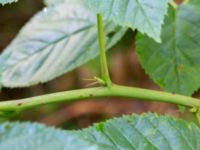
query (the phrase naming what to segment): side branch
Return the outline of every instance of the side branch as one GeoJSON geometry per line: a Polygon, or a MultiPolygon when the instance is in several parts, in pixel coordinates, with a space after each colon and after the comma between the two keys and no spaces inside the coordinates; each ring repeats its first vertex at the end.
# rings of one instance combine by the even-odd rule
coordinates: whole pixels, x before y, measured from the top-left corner
{"type": "Polygon", "coordinates": [[[118,97],[131,98],[143,100],[148,101],[154,101],[170,103],[186,106],[191,107],[195,107],[200,108],[200,100],[195,98],[180,95],[174,94],[158,91],[151,90],[124,86],[113,85],[110,87],[100,87],[84,89],[62,92],[51,94],[44,95],[35,97],[17,100],[8,101],[0,102],[0,114],[6,113],[8,114],[12,112],[17,112],[34,107],[42,105],[54,103],[65,102],[69,101],[70,102],[78,100],[82,100],[87,99],[105,97],[118,97]]]}
{"type": "Polygon", "coordinates": [[[98,34],[99,45],[100,61],[101,71],[102,79],[105,81],[106,85],[106,86],[110,87],[112,83],[110,78],[108,68],[106,54],[105,41],[105,37],[103,29],[103,23],[102,16],[99,14],[97,14],[97,18],[98,34]]]}

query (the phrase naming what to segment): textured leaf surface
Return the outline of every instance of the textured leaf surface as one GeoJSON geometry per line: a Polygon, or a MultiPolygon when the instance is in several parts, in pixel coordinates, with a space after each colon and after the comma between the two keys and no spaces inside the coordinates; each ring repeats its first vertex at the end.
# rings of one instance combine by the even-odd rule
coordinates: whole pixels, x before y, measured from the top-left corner
{"type": "Polygon", "coordinates": [[[175,92],[187,95],[190,95],[196,90],[200,87],[200,32],[200,1],[196,0],[192,0],[187,4],[182,4],[176,11],[171,8],[162,32],[162,39],[163,43],[159,44],[155,42],[149,38],[145,36],[139,35],[137,38],[137,52],[140,59],[141,63],[146,71],[153,79],[157,83],[166,90],[171,92],[175,92]]]}
{"type": "Polygon", "coordinates": [[[82,130],[78,131],[64,131],[45,127],[42,125],[26,123],[5,123],[0,125],[0,150],[68,150],[196,150],[200,149],[200,130],[195,124],[186,122],[181,120],[176,120],[169,117],[162,117],[155,115],[151,114],[147,114],[142,116],[126,116],[121,118],[110,120],[105,123],[101,123],[87,129],[82,130]]]}
{"type": "Polygon", "coordinates": [[[17,0],[0,0],[0,4],[4,5],[10,3],[19,1],[17,0]]]}
{"type": "MultiPolygon", "coordinates": [[[[2,62],[4,62],[2,74],[2,82],[4,86],[8,87],[27,86],[50,80],[83,64],[98,55],[98,45],[96,21],[96,15],[88,9],[88,7],[83,4],[81,0],[65,0],[66,3],[56,5],[45,9],[39,13],[23,28],[15,39],[6,49],[1,57],[2,62]]],[[[121,39],[127,29],[117,26],[107,21],[104,28],[106,35],[106,41],[107,49],[114,45],[117,41],[121,39]]]]}
{"type": "Polygon", "coordinates": [[[161,25],[162,25],[164,18],[165,13],[166,15],[168,4],[168,0],[152,0],[154,1],[146,0],[85,0],[89,7],[96,11],[97,13],[101,13],[106,19],[111,20],[122,26],[127,26],[133,29],[133,30],[138,29],[140,32],[145,33],[149,36],[153,38],[158,42],[160,42],[161,25]]]}

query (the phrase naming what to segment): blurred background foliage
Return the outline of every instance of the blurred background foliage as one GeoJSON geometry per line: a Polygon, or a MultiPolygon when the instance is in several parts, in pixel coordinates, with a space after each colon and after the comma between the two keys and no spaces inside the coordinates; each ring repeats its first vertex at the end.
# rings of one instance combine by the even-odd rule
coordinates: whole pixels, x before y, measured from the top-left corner
{"type": "MultiPolygon", "coordinates": [[[[193,120],[193,116],[186,110],[184,114],[179,112],[176,105],[152,102],[131,101],[127,99],[111,98],[104,98],[100,100],[90,100],[70,103],[54,104],[31,109],[11,118],[12,120],[29,121],[37,121],[48,125],[61,127],[67,129],[85,128],[95,122],[98,122],[110,118],[127,114],[136,113],[140,114],[148,111],[171,115],[178,117],[183,117],[189,120],[193,120]]],[[[110,72],[113,82],[124,85],[133,86],[150,89],[161,90],[145,73],[141,67],[136,56],[134,43],[135,33],[131,31],[128,31],[122,40],[109,51],[108,55],[110,72]]],[[[90,86],[90,81],[83,80],[99,75],[99,59],[97,58],[88,63],[50,82],[27,88],[9,89],[4,88],[0,94],[0,99],[1,101],[28,97],[62,91],[88,87],[90,86]]],[[[3,50],[15,36],[22,26],[38,11],[45,7],[41,0],[20,0],[19,2],[11,5],[0,6],[0,50],[3,50]]],[[[196,91],[195,97],[200,97],[200,93],[196,91]]]]}

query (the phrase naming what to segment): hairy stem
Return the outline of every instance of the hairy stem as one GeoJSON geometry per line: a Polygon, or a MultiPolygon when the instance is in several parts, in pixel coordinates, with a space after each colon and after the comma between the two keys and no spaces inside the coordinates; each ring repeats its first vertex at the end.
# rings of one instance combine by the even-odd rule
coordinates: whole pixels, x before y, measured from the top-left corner
{"type": "Polygon", "coordinates": [[[110,86],[112,87],[100,87],[84,89],[68,91],[45,95],[29,98],[24,99],[1,102],[0,103],[0,114],[5,112],[5,113],[22,111],[23,110],[42,105],[54,103],[81,100],[94,98],[107,97],[116,97],[133,98],[138,100],[153,101],[164,102],[187,106],[190,107],[195,107],[199,108],[200,106],[200,100],[195,98],[180,95],[174,94],[158,91],[151,90],[138,88],[130,87],[115,85],[114,84],[110,86]]]}
{"type": "Polygon", "coordinates": [[[102,78],[106,83],[106,84],[109,88],[112,83],[110,79],[108,68],[106,56],[105,42],[104,35],[105,37],[103,30],[103,25],[102,16],[99,14],[97,14],[97,18],[98,32],[99,47],[100,57],[101,72],[102,78]]]}

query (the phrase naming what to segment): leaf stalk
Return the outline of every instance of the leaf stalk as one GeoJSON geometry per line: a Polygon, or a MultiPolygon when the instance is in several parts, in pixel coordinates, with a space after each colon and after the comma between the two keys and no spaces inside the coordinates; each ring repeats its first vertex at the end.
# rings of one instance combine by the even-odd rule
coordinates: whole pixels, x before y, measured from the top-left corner
{"type": "Polygon", "coordinates": [[[108,69],[107,61],[106,56],[105,40],[105,37],[103,29],[103,23],[102,16],[99,14],[97,14],[97,18],[98,32],[99,47],[100,57],[101,74],[103,80],[105,81],[106,85],[106,86],[110,87],[112,83],[110,77],[108,69]]]}

